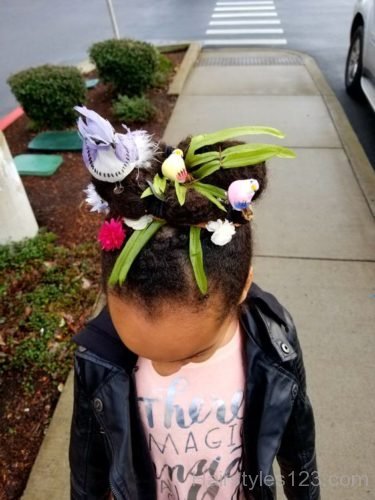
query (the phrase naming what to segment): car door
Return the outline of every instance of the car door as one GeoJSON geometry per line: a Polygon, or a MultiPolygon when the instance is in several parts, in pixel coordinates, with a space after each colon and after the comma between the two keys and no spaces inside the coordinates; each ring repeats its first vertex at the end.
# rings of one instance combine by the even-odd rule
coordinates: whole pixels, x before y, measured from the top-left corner
{"type": "Polygon", "coordinates": [[[375,0],[368,0],[368,4],[367,21],[365,27],[365,38],[364,42],[363,63],[365,76],[367,76],[372,82],[375,86],[375,0]]]}

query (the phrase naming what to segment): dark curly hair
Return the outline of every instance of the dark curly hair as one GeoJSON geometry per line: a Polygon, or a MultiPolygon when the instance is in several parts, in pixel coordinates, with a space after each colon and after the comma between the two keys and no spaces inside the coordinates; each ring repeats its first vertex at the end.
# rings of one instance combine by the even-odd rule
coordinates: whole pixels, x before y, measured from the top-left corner
{"type": "MultiPolygon", "coordinates": [[[[233,210],[229,206],[226,214],[204,196],[192,189],[187,191],[185,204],[180,206],[172,184],[166,189],[164,202],[152,196],[141,199],[140,195],[148,187],[147,180],[151,181],[156,173],[161,174],[161,163],[171,154],[172,148],[161,143],[149,169],[134,169],[122,182],[125,191],[116,195],[113,191],[114,184],[91,179],[99,195],[108,202],[110,209],[107,219],[121,217],[137,219],[148,213],[164,219],[167,221],[144,247],[133,263],[123,284],[109,288],[107,282],[121,249],[113,251],[102,251],[102,286],[105,293],[109,292],[127,300],[132,300],[141,305],[150,316],[161,306],[169,306],[187,305],[193,310],[199,310],[205,307],[215,298],[220,300],[220,311],[218,311],[218,320],[223,319],[237,308],[250,268],[252,256],[252,240],[251,225],[243,216],[242,212],[233,210]],[[204,296],[200,293],[195,280],[189,258],[189,225],[225,217],[232,222],[241,224],[228,244],[219,246],[211,242],[212,233],[202,229],[201,236],[204,264],[208,285],[208,293],[204,296]]],[[[233,181],[252,177],[259,182],[260,188],[255,194],[253,201],[260,197],[266,186],[266,167],[264,162],[243,168],[221,169],[207,177],[203,181],[220,187],[226,190],[233,181]]],[[[217,150],[243,143],[236,141],[227,141],[202,148],[198,152],[217,150]]],[[[189,137],[176,146],[186,152],[192,138],[189,137]]],[[[127,227],[127,240],[133,230],[127,227]]]]}

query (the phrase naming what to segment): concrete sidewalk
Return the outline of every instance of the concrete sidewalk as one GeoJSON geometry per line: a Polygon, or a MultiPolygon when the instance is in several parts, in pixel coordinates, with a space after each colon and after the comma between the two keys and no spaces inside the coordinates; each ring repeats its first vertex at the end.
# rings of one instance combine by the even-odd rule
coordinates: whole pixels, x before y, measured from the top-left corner
{"type": "MultiPolygon", "coordinates": [[[[293,148],[298,156],[295,160],[276,159],[269,162],[269,187],[255,210],[254,229],[256,255],[254,265],[256,282],[276,295],[287,307],[295,318],[306,363],[308,391],[314,407],[316,420],[318,464],[323,498],[327,500],[359,500],[375,498],[375,443],[373,437],[375,421],[375,406],[372,383],[375,354],[374,326],[375,322],[375,249],[374,202],[375,176],[338,102],[311,58],[292,51],[248,50],[206,50],[201,53],[182,90],[165,134],[165,140],[173,146],[187,135],[212,131],[225,127],[245,125],[264,125],[279,128],[286,134],[286,138],[257,137],[256,142],[274,142],[293,148]]],[[[69,496],[69,473],[67,457],[72,400],[72,378],[71,373],[32,473],[24,497],[28,500],[67,500],[69,496]]]]}

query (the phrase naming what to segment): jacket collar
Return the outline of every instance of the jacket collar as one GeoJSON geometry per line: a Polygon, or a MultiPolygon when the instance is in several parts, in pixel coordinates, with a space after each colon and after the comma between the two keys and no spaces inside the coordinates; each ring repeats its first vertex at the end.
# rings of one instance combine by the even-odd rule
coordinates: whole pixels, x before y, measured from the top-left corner
{"type": "MultiPolygon", "coordinates": [[[[79,345],[83,346],[97,355],[106,359],[113,363],[131,370],[134,366],[138,357],[125,346],[118,334],[112,322],[107,305],[106,304],[99,314],[95,317],[89,320],[85,327],[79,332],[72,337],[72,340],[79,345]]],[[[245,310],[241,314],[241,322],[248,331],[250,328],[248,312],[254,304],[264,311],[278,323],[287,326],[287,322],[284,313],[284,309],[273,295],[261,289],[257,284],[253,283],[245,301],[245,310]]]]}

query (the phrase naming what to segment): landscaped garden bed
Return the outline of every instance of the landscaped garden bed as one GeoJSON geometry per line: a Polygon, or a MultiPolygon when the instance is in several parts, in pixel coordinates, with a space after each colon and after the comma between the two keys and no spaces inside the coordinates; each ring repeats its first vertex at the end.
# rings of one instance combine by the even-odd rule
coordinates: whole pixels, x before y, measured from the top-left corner
{"type": "MultiPolygon", "coordinates": [[[[63,163],[53,176],[48,177],[24,176],[22,180],[41,231],[36,238],[21,244],[0,247],[0,472],[0,500],[12,500],[20,498],[61,392],[71,367],[75,344],[70,341],[72,335],[81,329],[89,316],[99,290],[100,272],[100,252],[96,237],[103,216],[92,212],[86,204],[83,190],[90,181],[90,176],[83,163],[81,152],[56,152],[63,156],[63,163]]],[[[172,61],[174,69],[166,81],[146,91],[145,95],[155,109],[155,116],[145,123],[132,123],[131,128],[143,128],[160,141],[177,98],[167,94],[168,86],[184,56],[184,51],[165,54],[172,61]]],[[[101,82],[88,91],[85,105],[110,121],[116,130],[123,132],[121,125],[124,121],[116,118],[112,112],[113,90],[110,84],[101,82]]],[[[12,156],[27,153],[27,144],[38,133],[30,127],[30,119],[24,114],[4,131],[12,156]]],[[[95,69],[85,78],[95,78],[99,75],[95,69]]]]}

